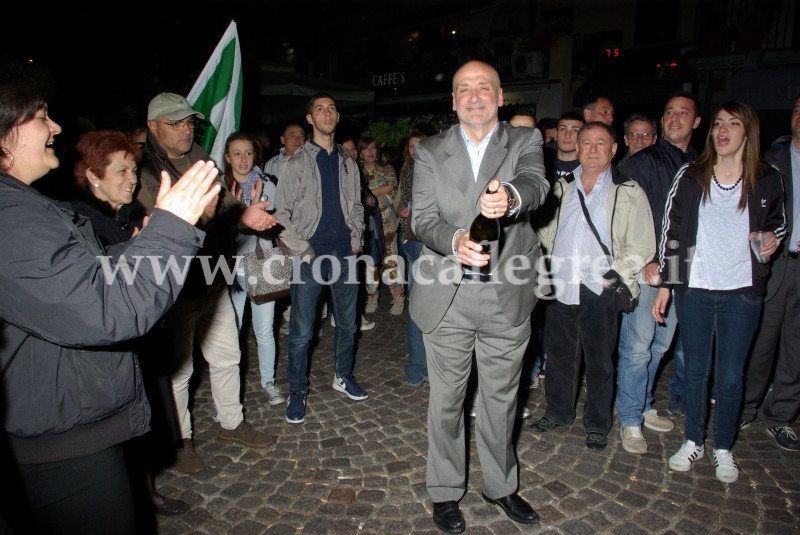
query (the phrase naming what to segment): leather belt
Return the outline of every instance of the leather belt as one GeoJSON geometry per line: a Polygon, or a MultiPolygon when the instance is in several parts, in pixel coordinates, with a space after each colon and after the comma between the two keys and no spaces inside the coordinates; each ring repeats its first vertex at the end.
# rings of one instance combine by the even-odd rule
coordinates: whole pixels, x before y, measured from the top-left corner
{"type": "Polygon", "coordinates": [[[468,281],[475,282],[482,282],[484,283],[488,282],[492,282],[492,275],[488,274],[471,272],[465,272],[463,278],[468,281]]]}

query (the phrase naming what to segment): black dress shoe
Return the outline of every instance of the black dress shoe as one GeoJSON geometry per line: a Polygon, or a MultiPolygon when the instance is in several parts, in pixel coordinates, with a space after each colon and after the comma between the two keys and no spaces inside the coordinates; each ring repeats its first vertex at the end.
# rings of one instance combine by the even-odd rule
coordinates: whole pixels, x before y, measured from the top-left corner
{"type": "Polygon", "coordinates": [[[465,522],[462,514],[456,501],[447,501],[443,502],[433,503],[433,520],[435,525],[441,530],[447,533],[461,533],[465,531],[465,522]]]}
{"type": "Polygon", "coordinates": [[[538,523],[540,519],[538,514],[534,510],[527,502],[516,493],[511,494],[505,497],[496,499],[491,499],[482,493],[483,499],[489,503],[499,505],[510,519],[516,522],[528,524],[534,524],[538,523]]]}
{"type": "Polygon", "coordinates": [[[181,517],[187,514],[190,510],[190,506],[183,501],[161,496],[161,504],[154,503],[153,505],[155,513],[158,515],[170,517],[181,517]]]}

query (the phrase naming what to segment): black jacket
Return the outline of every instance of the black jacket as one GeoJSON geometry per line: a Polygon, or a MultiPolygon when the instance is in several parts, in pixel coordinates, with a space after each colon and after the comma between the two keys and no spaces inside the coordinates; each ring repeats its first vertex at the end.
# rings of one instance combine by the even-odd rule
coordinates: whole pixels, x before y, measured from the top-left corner
{"type": "Polygon", "coordinates": [[[92,454],[147,431],[149,411],[143,392],[138,365],[129,344],[152,328],[174,301],[182,285],[169,270],[162,281],[148,258],[162,258],[158,265],[164,270],[167,256],[195,255],[203,243],[204,233],[171,214],[157,209],[147,226],[135,239],[105,251],[97,240],[89,220],[73,212],[68,204],[59,204],[12,177],[0,174],[0,251],[0,390],[0,418],[17,463],[34,464],[64,460],[92,454]],[[133,274],[134,257],[141,257],[134,277],[108,273],[116,267],[128,268],[133,274]],[[103,265],[100,257],[117,255],[123,250],[127,259],[103,265]]]}
{"type": "Polygon", "coordinates": [[[145,215],[144,207],[136,200],[129,204],[123,205],[117,212],[107,203],[98,199],[90,192],[80,189],[70,201],[73,210],[89,219],[96,234],[103,246],[111,246],[131,239],[133,233],[136,228],[142,229],[142,222],[145,215]]]}
{"type": "MultiPolygon", "coordinates": [[[[663,281],[662,286],[675,288],[678,293],[683,294],[688,290],[689,277],[692,259],[689,254],[696,245],[700,204],[703,196],[702,186],[692,177],[687,164],[678,171],[667,198],[662,233],[658,249],[659,272],[663,281]],[[671,272],[676,266],[678,267],[677,273],[671,272]]],[[[786,232],[786,222],[784,208],[784,193],[783,182],[779,171],[773,167],[762,163],[754,189],[748,192],[748,208],[750,232],[765,231],[773,231],[778,239],[782,240],[786,232]]],[[[769,272],[769,264],[760,264],[751,250],[752,288],[742,288],[741,291],[749,291],[760,295],[764,293],[769,272]]]]}
{"type": "Polygon", "coordinates": [[[662,224],[667,197],[670,187],[677,172],[682,166],[693,161],[697,155],[695,150],[691,146],[685,153],[662,137],[657,143],[643,149],[626,160],[620,170],[639,184],[644,190],[650,203],[654,223],[657,247],[657,252],[660,247],[660,240],[662,233],[662,224]]]}

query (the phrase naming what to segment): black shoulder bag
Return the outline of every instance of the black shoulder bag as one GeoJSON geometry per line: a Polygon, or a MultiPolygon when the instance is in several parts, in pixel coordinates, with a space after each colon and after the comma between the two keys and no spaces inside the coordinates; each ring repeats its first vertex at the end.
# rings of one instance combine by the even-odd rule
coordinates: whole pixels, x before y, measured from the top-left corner
{"type": "MultiPolygon", "coordinates": [[[[614,292],[616,307],[619,312],[629,313],[635,309],[639,298],[634,298],[629,288],[621,279],[621,277],[612,270],[612,273],[617,275],[613,280],[609,281],[609,288],[614,292]]],[[[588,224],[597,241],[605,254],[613,261],[613,257],[611,253],[602,241],[597,230],[594,225],[585,202],[584,196],[580,190],[577,190],[582,209],[588,224]]]]}

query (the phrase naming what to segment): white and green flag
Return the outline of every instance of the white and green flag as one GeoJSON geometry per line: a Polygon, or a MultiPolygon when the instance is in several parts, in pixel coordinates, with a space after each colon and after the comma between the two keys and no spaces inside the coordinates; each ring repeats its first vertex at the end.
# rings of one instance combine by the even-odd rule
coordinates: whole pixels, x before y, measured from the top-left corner
{"type": "Polygon", "coordinates": [[[236,23],[232,21],[188,95],[187,99],[194,109],[204,114],[210,123],[198,140],[209,153],[220,169],[224,166],[223,156],[225,142],[228,136],[239,129],[242,100],[242,62],[236,23]]]}

